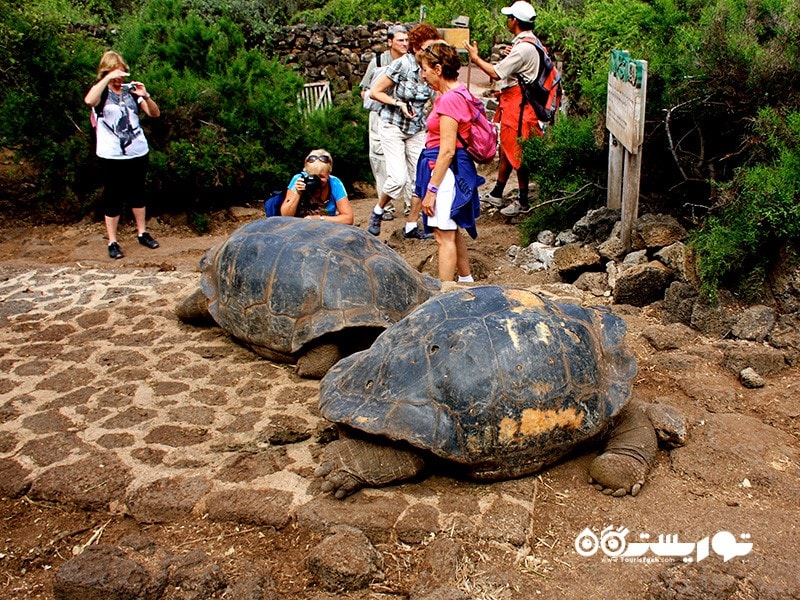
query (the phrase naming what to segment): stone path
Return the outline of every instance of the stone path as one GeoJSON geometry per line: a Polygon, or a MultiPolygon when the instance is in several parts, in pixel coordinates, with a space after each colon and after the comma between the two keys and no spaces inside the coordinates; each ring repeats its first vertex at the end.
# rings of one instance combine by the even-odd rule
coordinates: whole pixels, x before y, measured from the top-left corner
{"type": "Polygon", "coordinates": [[[318,382],[297,378],[289,366],[272,364],[235,343],[219,328],[196,328],[177,321],[172,308],[197,285],[198,274],[151,270],[107,271],[71,267],[0,271],[0,493],[130,514],[140,522],[167,522],[191,515],[282,527],[293,522],[320,531],[335,523],[354,525],[380,539],[396,534],[413,542],[432,531],[457,528],[471,535],[524,544],[531,517],[528,499],[532,484],[507,483],[488,488],[441,478],[421,484],[361,492],[359,503],[341,503],[321,494],[313,473],[322,441],[333,432],[317,414],[318,382]]]}

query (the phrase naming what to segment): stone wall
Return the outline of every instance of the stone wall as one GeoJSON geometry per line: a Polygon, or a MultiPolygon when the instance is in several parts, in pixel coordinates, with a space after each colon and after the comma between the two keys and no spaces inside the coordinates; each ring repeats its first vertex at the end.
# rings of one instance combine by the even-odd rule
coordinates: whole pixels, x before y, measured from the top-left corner
{"type": "MultiPolygon", "coordinates": [[[[378,22],[355,26],[345,26],[301,25],[283,27],[272,45],[273,56],[296,70],[309,83],[329,80],[331,87],[331,91],[334,96],[348,94],[358,86],[370,60],[378,53],[387,49],[387,29],[394,23],[378,22]]],[[[500,60],[500,47],[496,45],[493,51],[491,61],[500,60]]],[[[415,24],[411,23],[405,26],[410,29],[415,24]]]]}
{"type": "Polygon", "coordinates": [[[380,22],[363,25],[341,27],[303,24],[281,28],[281,34],[273,45],[274,57],[297,70],[308,83],[329,80],[333,95],[348,94],[352,89],[357,88],[370,60],[374,57],[376,52],[381,52],[386,49],[387,33],[388,28],[393,23],[380,22]]]}

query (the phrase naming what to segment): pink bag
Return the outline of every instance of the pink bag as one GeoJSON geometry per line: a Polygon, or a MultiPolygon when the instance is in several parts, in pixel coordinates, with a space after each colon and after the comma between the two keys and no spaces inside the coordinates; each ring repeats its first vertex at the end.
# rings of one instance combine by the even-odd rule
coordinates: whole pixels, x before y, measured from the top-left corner
{"type": "Polygon", "coordinates": [[[474,111],[470,131],[470,139],[468,143],[458,134],[459,140],[475,162],[483,164],[491,162],[496,157],[498,141],[497,131],[493,123],[489,122],[483,103],[467,90],[465,94],[459,88],[457,92],[463,96],[474,111]]]}

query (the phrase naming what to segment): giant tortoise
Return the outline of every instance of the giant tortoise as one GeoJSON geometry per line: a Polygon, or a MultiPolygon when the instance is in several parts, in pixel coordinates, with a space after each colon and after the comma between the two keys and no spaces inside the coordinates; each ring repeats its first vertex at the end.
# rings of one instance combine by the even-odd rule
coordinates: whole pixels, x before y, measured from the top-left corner
{"type": "Polygon", "coordinates": [[[529,475],[558,460],[587,440],[600,436],[607,438],[606,452],[595,459],[589,473],[598,488],[613,495],[637,494],[657,454],[657,436],[674,445],[682,443],[686,432],[681,415],[670,407],[628,401],[638,365],[624,345],[625,322],[605,309],[556,302],[524,289],[482,286],[435,296],[381,334],[368,350],[356,353],[337,363],[321,381],[320,408],[323,417],[340,425],[344,435],[326,446],[316,475],[324,477],[323,488],[341,498],[365,486],[379,486],[418,475],[429,462],[448,463],[448,470],[483,481],[529,475]]]}
{"type": "Polygon", "coordinates": [[[330,222],[289,217],[273,217],[255,221],[238,228],[218,247],[210,249],[200,262],[200,288],[178,306],[175,312],[183,321],[196,323],[211,319],[235,338],[265,358],[279,362],[297,363],[297,372],[303,376],[320,378],[342,356],[367,347],[381,331],[407,314],[438,290],[440,282],[415,270],[398,254],[362,229],[330,222]]]}

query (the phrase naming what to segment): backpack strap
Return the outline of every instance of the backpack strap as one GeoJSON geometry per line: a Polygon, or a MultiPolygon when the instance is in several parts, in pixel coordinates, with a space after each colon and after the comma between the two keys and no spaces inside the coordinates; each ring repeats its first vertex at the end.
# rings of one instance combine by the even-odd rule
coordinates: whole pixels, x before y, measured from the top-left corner
{"type": "Polygon", "coordinates": [[[104,106],[107,100],[109,93],[107,85],[103,90],[98,104],[93,107],[93,109],[97,118],[101,117],[103,112],[104,106]]]}
{"type": "MultiPolygon", "coordinates": [[[[462,93],[461,88],[456,89],[456,93],[466,100],[470,113],[470,122],[474,121],[478,117],[477,112],[473,115],[473,109],[478,110],[473,104],[472,98],[467,96],[466,94],[462,93]]],[[[456,131],[457,138],[462,144],[463,148],[466,150],[468,147],[468,143],[464,139],[462,135],[456,131]]]]}

